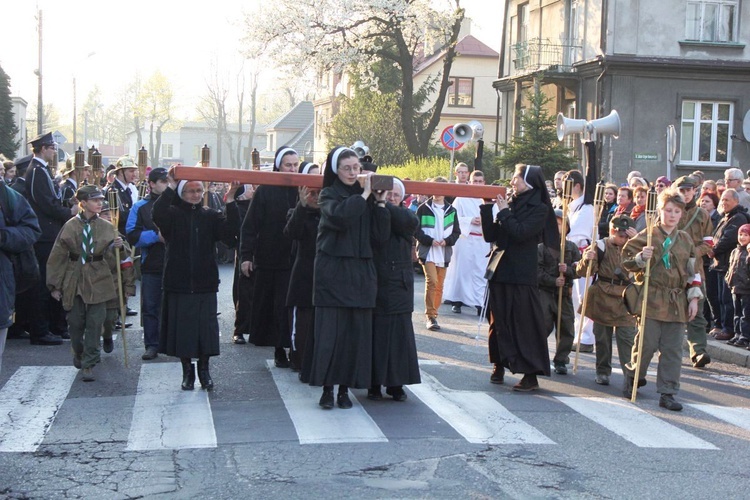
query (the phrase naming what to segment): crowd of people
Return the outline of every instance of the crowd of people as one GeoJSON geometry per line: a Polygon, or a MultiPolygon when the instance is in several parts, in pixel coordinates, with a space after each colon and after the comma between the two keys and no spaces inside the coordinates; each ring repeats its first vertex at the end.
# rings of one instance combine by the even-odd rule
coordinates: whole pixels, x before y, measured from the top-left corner
{"type": "MultiPolygon", "coordinates": [[[[31,140],[33,155],[27,162],[6,163],[0,190],[4,218],[0,221],[0,265],[3,275],[0,359],[7,335],[29,338],[32,345],[57,345],[70,338],[74,365],[81,370],[83,381],[92,381],[100,350],[113,351],[112,330],[125,326],[136,267],[139,275],[144,362],[163,354],[180,359],[183,369],[181,390],[194,390],[196,375],[203,389],[213,388],[208,359],[220,353],[217,294],[219,287],[218,263],[234,261],[233,298],[236,310],[232,343],[274,347],[274,366],[299,372],[299,381],[322,388],[321,408],[350,408],[349,388],[367,389],[369,399],[407,399],[403,386],[421,382],[413,324],[415,259],[425,276],[424,312],[427,330],[439,330],[438,311],[445,302],[458,315],[465,306],[489,322],[490,383],[504,384],[506,370],[524,376],[512,389],[526,393],[539,389],[538,377],[552,374],[547,338],[555,331],[557,340],[551,366],[557,375],[567,375],[572,350],[596,353],[596,384],[610,384],[614,338],[625,380],[624,395],[645,384],[645,368],[654,354],[660,352],[657,385],[661,406],[673,411],[683,408],[674,398],[679,389],[683,336],[687,333],[692,365],[700,369],[712,361],[706,350],[707,334],[740,348],[750,348],[750,271],[747,246],[750,242],[750,184],[738,168],[727,169],[723,180],[710,181],[699,171],[673,180],[660,176],[653,184],[632,171],[623,185],[605,184],[600,205],[586,202],[584,178],[578,170],[556,172],[553,181],[546,181],[540,166],[517,165],[507,194],[493,200],[408,194],[399,178],[388,191],[372,189],[373,162],[363,163],[354,150],[340,146],[331,150],[322,167],[301,160],[294,149],[281,146],[274,156],[274,171],[323,176],[323,188],[213,184],[175,179],[170,170],[154,167],[140,183],[136,163],[124,156],[108,172],[100,187],[87,164],[82,171],[64,165],[57,180],[52,170],[58,149],[50,133],[31,140]],[[36,287],[16,293],[10,256],[33,246],[41,275],[36,287]],[[631,282],[644,283],[647,265],[651,271],[646,316],[639,319],[624,307],[621,295],[631,282]],[[651,216],[646,202],[651,192],[658,192],[658,216],[651,216]]],[[[484,185],[484,174],[460,162],[455,169],[457,183],[484,185]]],[[[431,182],[448,183],[439,176],[431,182]]]]}

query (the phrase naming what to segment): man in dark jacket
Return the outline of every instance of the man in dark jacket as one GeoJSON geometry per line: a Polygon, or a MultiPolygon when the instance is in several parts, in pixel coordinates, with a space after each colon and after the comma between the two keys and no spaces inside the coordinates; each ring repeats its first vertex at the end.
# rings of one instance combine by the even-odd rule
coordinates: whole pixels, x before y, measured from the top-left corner
{"type": "Polygon", "coordinates": [[[12,324],[16,291],[13,266],[6,252],[17,253],[28,250],[39,237],[41,233],[36,216],[25,199],[3,183],[0,183],[0,209],[3,213],[0,217],[0,368],[2,364],[2,358],[8,327],[12,324]]]}
{"type": "Polygon", "coordinates": [[[737,244],[737,235],[739,227],[750,222],[750,216],[745,208],[741,205],[737,192],[730,188],[725,190],[720,199],[720,211],[724,214],[713,235],[713,263],[711,269],[716,271],[719,279],[719,301],[721,306],[722,326],[722,332],[716,335],[716,340],[729,340],[734,337],[734,311],[731,292],[725,280],[730,254],[737,244]]]}
{"type": "Polygon", "coordinates": [[[157,357],[159,342],[159,320],[161,312],[162,288],[162,277],[164,261],[164,241],[152,218],[152,211],[154,203],[168,185],[167,176],[167,170],[163,168],[153,168],[149,174],[148,179],[150,190],[149,196],[136,202],[129,213],[126,228],[128,242],[135,247],[141,249],[141,310],[143,322],[145,352],[142,356],[142,360],[151,360],[157,357]]]}
{"type": "Polygon", "coordinates": [[[57,161],[57,145],[50,132],[36,138],[30,142],[34,156],[26,173],[26,196],[32,210],[36,213],[42,233],[39,239],[34,245],[41,275],[37,293],[38,301],[35,305],[35,313],[30,325],[31,345],[58,345],[62,343],[62,336],[67,336],[65,315],[60,302],[51,299],[50,292],[46,285],[46,273],[47,261],[58,233],[67,220],[78,213],[78,205],[68,208],[64,207],[57,191],[54,187],[49,164],[57,161]]]}

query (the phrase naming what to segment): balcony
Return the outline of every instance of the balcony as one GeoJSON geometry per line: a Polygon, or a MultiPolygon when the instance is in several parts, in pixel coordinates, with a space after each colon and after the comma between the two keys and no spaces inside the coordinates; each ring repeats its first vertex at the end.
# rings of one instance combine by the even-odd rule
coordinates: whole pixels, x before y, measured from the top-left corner
{"type": "Polygon", "coordinates": [[[560,71],[570,71],[573,63],[581,59],[582,47],[580,40],[564,40],[560,43],[553,43],[548,39],[537,38],[517,43],[512,46],[514,67],[517,72],[532,72],[547,69],[556,69],[560,71]]]}

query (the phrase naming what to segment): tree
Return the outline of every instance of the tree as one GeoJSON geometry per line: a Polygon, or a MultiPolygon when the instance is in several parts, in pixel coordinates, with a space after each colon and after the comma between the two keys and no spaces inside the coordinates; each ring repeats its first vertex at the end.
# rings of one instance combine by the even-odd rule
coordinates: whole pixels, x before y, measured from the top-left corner
{"type": "Polygon", "coordinates": [[[254,12],[245,18],[247,52],[253,54],[265,53],[279,63],[288,65],[298,72],[300,68],[354,70],[377,91],[377,76],[372,70],[374,64],[382,60],[399,69],[399,112],[403,133],[409,152],[417,157],[427,154],[432,136],[438,124],[448,89],[451,66],[456,55],[455,47],[464,13],[459,0],[445,1],[452,6],[448,12],[433,9],[429,0],[365,0],[354,2],[347,0],[281,0],[274,4],[272,12],[254,12]],[[428,43],[445,49],[442,74],[436,79],[428,82],[419,89],[414,89],[413,78],[415,62],[427,55],[423,47],[428,43]],[[432,90],[437,90],[433,105],[426,110],[421,109],[432,90]]]}
{"type": "MultiPolygon", "coordinates": [[[[149,143],[148,148],[151,166],[155,167],[159,165],[160,159],[162,134],[164,127],[172,118],[173,90],[170,82],[161,72],[157,71],[145,83],[142,88],[136,88],[133,94],[135,100],[133,108],[133,119],[140,140],[140,126],[148,124],[149,143]]],[[[136,146],[140,148],[140,143],[136,146]]]]}
{"type": "Polygon", "coordinates": [[[409,159],[409,153],[401,126],[399,112],[399,102],[393,94],[383,94],[367,91],[361,91],[352,98],[341,104],[342,111],[335,115],[328,131],[330,143],[325,149],[329,149],[336,145],[350,145],[361,139],[370,149],[370,153],[376,163],[380,165],[389,165],[400,164],[409,159]]]}
{"type": "Polygon", "coordinates": [[[524,93],[529,106],[519,119],[520,129],[518,134],[513,138],[509,144],[501,145],[503,152],[500,162],[501,167],[507,171],[512,171],[516,164],[521,163],[541,166],[547,179],[551,179],[556,171],[576,168],[577,162],[572,155],[572,151],[556,138],[556,118],[547,112],[546,105],[553,100],[542,92],[537,81],[533,90],[524,93]]]}
{"type": "Polygon", "coordinates": [[[15,125],[14,115],[12,109],[12,104],[10,96],[10,79],[0,65],[0,153],[9,159],[13,159],[19,146],[19,142],[15,140],[15,136],[18,132],[18,128],[15,125]]]}

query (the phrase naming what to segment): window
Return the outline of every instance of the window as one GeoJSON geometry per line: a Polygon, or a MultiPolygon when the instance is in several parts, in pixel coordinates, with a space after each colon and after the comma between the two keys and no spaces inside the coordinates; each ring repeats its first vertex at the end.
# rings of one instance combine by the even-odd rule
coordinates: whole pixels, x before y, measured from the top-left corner
{"type": "Polygon", "coordinates": [[[162,144],[162,152],[161,156],[164,158],[172,158],[173,156],[173,145],[171,144],[162,144]]]}
{"type": "Polygon", "coordinates": [[[473,87],[474,79],[472,78],[452,77],[449,79],[450,83],[448,98],[448,106],[461,107],[473,107],[473,87]]]}
{"type": "Polygon", "coordinates": [[[731,155],[731,140],[733,120],[734,104],[729,102],[691,101],[686,99],[682,105],[681,137],[680,154],[681,162],[687,164],[701,164],[721,166],[729,166],[731,155]]]}
{"type": "Polygon", "coordinates": [[[686,39],[690,41],[725,43],[737,42],[737,24],[738,0],[708,0],[702,1],[688,0],[687,7],[686,39]]]}
{"type": "Polygon", "coordinates": [[[517,42],[524,43],[528,41],[529,23],[529,3],[525,3],[518,6],[518,37],[517,42]]]}

